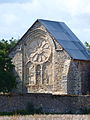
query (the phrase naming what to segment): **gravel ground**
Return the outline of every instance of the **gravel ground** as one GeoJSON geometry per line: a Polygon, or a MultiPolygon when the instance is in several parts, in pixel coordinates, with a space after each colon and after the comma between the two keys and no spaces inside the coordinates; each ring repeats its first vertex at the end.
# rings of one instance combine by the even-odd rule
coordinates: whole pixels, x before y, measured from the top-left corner
{"type": "Polygon", "coordinates": [[[90,115],[32,115],[34,116],[30,115],[26,115],[22,116],[14,115],[16,116],[0,116],[0,120],[90,120],[90,115]]]}

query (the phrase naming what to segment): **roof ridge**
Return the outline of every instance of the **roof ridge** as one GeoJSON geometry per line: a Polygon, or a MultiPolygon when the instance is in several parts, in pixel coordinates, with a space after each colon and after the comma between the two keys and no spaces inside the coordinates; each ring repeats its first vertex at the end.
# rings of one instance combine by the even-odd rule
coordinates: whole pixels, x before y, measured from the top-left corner
{"type": "Polygon", "coordinates": [[[65,22],[61,22],[56,20],[55,21],[51,20],[41,19],[36,19],[39,21],[43,21],[54,22],[60,23],[64,23],[65,22]]]}

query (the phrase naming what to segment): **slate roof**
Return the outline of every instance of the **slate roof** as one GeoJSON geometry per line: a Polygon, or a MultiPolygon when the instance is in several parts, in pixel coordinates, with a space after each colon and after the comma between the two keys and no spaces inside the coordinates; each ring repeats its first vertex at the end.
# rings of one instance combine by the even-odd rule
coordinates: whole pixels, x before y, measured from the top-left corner
{"type": "Polygon", "coordinates": [[[90,59],[90,52],[88,52],[88,51],[82,43],[76,36],[69,28],[64,22],[50,21],[48,20],[38,19],[27,31],[21,38],[15,46],[15,47],[10,50],[9,53],[18,45],[21,40],[22,42],[22,38],[23,39],[26,34],[27,36],[28,31],[30,31],[30,30],[37,21],[38,21],[46,28],[49,33],[51,33],[51,34],[58,42],[70,56],[72,58],[78,60],[85,60],[89,61],[90,59]]]}
{"type": "Polygon", "coordinates": [[[90,52],[88,52],[88,51],[81,42],[75,35],[68,27],[64,22],[59,22],[46,20],[38,19],[39,22],[46,28],[49,33],[51,33],[51,34],[59,43],[65,50],[73,59],[82,60],[90,60],[90,52]]]}

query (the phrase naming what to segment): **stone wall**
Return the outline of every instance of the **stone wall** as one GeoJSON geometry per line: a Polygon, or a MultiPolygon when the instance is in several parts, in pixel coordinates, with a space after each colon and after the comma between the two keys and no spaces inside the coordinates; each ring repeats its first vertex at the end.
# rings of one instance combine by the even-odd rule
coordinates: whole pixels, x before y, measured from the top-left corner
{"type": "Polygon", "coordinates": [[[45,29],[41,24],[37,22],[32,28],[30,33],[28,35],[24,43],[23,49],[24,49],[23,55],[24,57],[23,70],[24,68],[24,85],[26,86],[27,90],[26,92],[31,93],[52,93],[53,85],[53,58],[52,60],[53,56],[53,49],[52,47],[53,45],[51,37],[49,36],[45,29]]]}
{"type": "Polygon", "coordinates": [[[55,96],[57,95],[45,94],[24,94],[20,95],[0,95],[0,112],[7,112],[19,110],[25,110],[28,103],[32,103],[33,104],[35,108],[38,108],[42,107],[43,113],[74,113],[72,114],[77,113],[81,113],[82,111],[83,110],[87,108],[88,109],[90,109],[90,96],[63,96],[65,95],[61,96],[59,95],[55,96]]]}
{"type": "Polygon", "coordinates": [[[90,79],[90,62],[88,61],[83,61],[75,60],[71,60],[70,65],[68,70],[67,83],[67,94],[90,94],[90,81],[89,83],[90,79]]]}
{"type": "Polygon", "coordinates": [[[57,48],[54,53],[54,89],[53,94],[67,94],[67,81],[68,71],[70,66],[70,62],[71,60],[69,56],[66,52],[66,51],[62,49],[60,50],[61,49],[57,50],[57,48]]]}
{"type": "Polygon", "coordinates": [[[12,62],[15,66],[14,71],[13,69],[14,73],[14,74],[16,78],[16,80],[18,84],[17,85],[17,89],[13,90],[16,92],[22,92],[22,86],[23,80],[22,76],[23,70],[22,59],[23,55],[22,48],[22,42],[18,43],[18,45],[10,52],[9,57],[13,58],[12,59],[12,62]]]}

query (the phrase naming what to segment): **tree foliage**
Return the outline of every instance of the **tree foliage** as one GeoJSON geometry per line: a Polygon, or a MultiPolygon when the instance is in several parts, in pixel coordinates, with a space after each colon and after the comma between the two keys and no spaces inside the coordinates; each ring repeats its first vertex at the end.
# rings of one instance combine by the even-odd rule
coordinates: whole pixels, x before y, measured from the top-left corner
{"type": "Polygon", "coordinates": [[[16,80],[14,76],[13,71],[14,65],[12,63],[11,59],[8,55],[9,50],[13,47],[14,47],[17,42],[17,39],[16,41],[13,37],[11,40],[6,40],[2,39],[0,42],[0,92],[11,92],[12,90],[12,89],[16,87],[16,80]]]}
{"type": "Polygon", "coordinates": [[[88,50],[89,52],[90,50],[90,44],[87,42],[85,42],[85,45],[88,50]]]}

